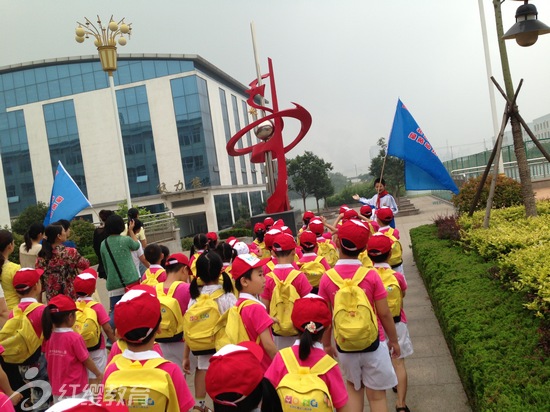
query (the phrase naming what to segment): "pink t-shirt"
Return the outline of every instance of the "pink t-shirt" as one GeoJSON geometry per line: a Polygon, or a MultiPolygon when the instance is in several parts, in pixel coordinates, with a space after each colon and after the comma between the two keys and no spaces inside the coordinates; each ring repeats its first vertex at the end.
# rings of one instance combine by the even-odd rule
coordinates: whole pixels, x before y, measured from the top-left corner
{"type": "MultiPolygon", "coordinates": [[[[259,302],[250,295],[246,293],[241,293],[236,305],[237,306],[246,299],[249,299],[259,303],[246,306],[241,310],[241,316],[246,330],[251,341],[255,341],[262,332],[268,328],[271,334],[271,326],[273,322],[264,305],[259,302]]],[[[271,363],[271,359],[264,348],[264,355],[261,364],[265,372],[271,363]]],[[[264,347],[260,341],[260,346],[264,347]]]]}
{"type": "MultiPolygon", "coordinates": [[[[337,364],[325,374],[318,375],[326,384],[332,399],[334,408],[341,408],[348,402],[348,395],[344,381],[340,370],[337,364]]],[[[270,366],[264,375],[272,384],[276,388],[281,380],[288,372],[280,353],[277,353],[270,366]]],[[[321,344],[317,343],[312,347],[310,354],[307,359],[303,360],[299,359],[299,340],[291,347],[300,366],[307,367],[312,367],[326,355],[321,344]]]]}
{"type": "MultiPolygon", "coordinates": [[[[407,290],[407,283],[405,277],[399,272],[394,272],[394,274],[403,293],[407,290]]],[[[401,311],[400,317],[402,322],[407,324],[407,320],[405,312],[402,306],[401,311]]],[[[386,263],[376,263],[375,262],[374,267],[384,267],[392,269],[390,265],[386,263]]]]}
{"type": "Polygon", "coordinates": [[[3,412],[15,412],[14,406],[13,405],[11,401],[6,394],[0,391],[0,410],[3,412]]]}
{"type": "MultiPolygon", "coordinates": [[[[99,325],[102,326],[106,324],[111,320],[107,312],[101,303],[97,302],[92,308],[96,313],[99,325]]],[[[106,347],[105,336],[101,332],[100,341],[100,345],[99,349],[105,349],[106,347]]],[[[85,297],[83,298],[79,298],[76,300],[82,300],[88,302],[93,301],[93,297],[85,297]]]]}
{"type": "Polygon", "coordinates": [[[157,278],[156,278],[159,283],[161,283],[165,281],[167,276],[165,270],[161,265],[151,264],[150,266],[142,276],[141,281],[142,282],[146,280],[147,276],[147,272],[151,273],[152,275],[156,275],[157,272],[161,271],[163,272],[159,274],[157,278]]]}
{"type": "MultiPolygon", "coordinates": [[[[307,252],[309,253],[304,253],[302,257],[299,262],[301,263],[305,263],[314,261],[318,256],[317,254],[312,252],[307,252]]],[[[326,259],[326,258],[323,257],[320,261],[320,263],[324,266],[327,271],[331,268],[329,264],[326,259]]]]}
{"type": "MultiPolygon", "coordinates": [[[[177,399],[180,411],[188,411],[194,404],[194,399],[186,383],[183,373],[179,367],[170,361],[168,361],[157,367],[160,369],[168,373],[173,383],[178,399],[177,399]]],[[[145,364],[146,361],[150,359],[161,357],[156,351],[133,352],[129,350],[125,350],[122,355],[133,360],[138,360],[141,364],[145,364]]],[[[116,363],[115,361],[107,366],[106,370],[105,370],[102,388],[102,390],[106,381],[110,374],[118,370],[116,363]]],[[[99,396],[103,396],[102,392],[99,396]]]]}
{"type": "MultiPolygon", "coordinates": [[[[292,281],[292,285],[296,288],[297,293],[302,297],[306,295],[311,292],[312,288],[308,281],[306,276],[302,273],[301,273],[292,281]]],[[[272,273],[283,281],[287,278],[291,271],[295,269],[294,265],[290,264],[279,264],[274,267],[272,273]]],[[[260,295],[262,299],[271,300],[274,288],[275,288],[275,282],[272,277],[268,276],[266,279],[266,284],[263,293],[260,295]]]]}
{"type": "MultiPolygon", "coordinates": [[[[42,325],[41,321],[43,312],[46,306],[42,304],[35,309],[27,316],[32,325],[34,330],[38,337],[42,336],[42,325]]],[[[31,303],[37,302],[37,300],[33,298],[22,298],[18,306],[23,312],[31,303]]],[[[10,320],[13,316],[13,311],[11,311],[8,317],[10,320]]]]}
{"type": "Polygon", "coordinates": [[[73,396],[81,393],[87,388],[88,380],[87,369],[83,363],[88,359],[89,355],[85,342],[81,335],[69,328],[54,328],[53,332],[49,340],[45,341],[43,345],[43,349],[47,362],[47,370],[53,396],[73,396]]]}
{"type": "MultiPolygon", "coordinates": [[[[120,341],[116,341],[112,346],[107,359],[107,365],[111,363],[112,359],[117,355],[118,355],[124,352],[123,351],[120,347],[119,344],[120,341]]],[[[153,351],[157,352],[162,358],[163,354],[163,353],[161,348],[159,344],[155,343],[153,347],[153,351]]]]}
{"type": "MultiPolygon", "coordinates": [[[[359,283],[359,287],[364,290],[367,297],[376,314],[375,301],[387,298],[387,292],[376,270],[369,270],[363,281],[359,283]]],[[[363,266],[358,259],[339,259],[334,268],[340,275],[344,279],[352,279],[358,268],[363,266]]],[[[334,296],[339,289],[326,274],[320,279],[319,291],[319,295],[328,301],[332,308],[334,305],[334,296]]],[[[384,341],[385,337],[383,327],[378,317],[378,324],[380,341],[384,341]]]]}

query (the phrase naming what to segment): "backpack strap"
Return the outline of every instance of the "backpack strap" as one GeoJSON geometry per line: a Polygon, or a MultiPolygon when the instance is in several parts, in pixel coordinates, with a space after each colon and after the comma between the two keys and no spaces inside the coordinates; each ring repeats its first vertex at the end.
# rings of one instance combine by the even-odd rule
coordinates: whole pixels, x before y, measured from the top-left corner
{"type": "Polygon", "coordinates": [[[281,350],[280,353],[286,368],[289,373],[297,373],[301,369],[309,369],[310,374],[321,375],[325,374],[332,368],[338,364],[333,358],[328,355],[324,355],[313,367],[305,367],[300,365],[291,347],[288,347],[281,350]]]}
{"type": "Polygon", "coordinates": [[[316,263],[321,263],[321,262],[324,257],[322,256],[316,256],[315,260],[313,261],[316,263]]]}
{"type": "MultiPolygon", "coordinates": [[[[23,315],[27,316],[35,309],[42,305],[42,304],[38,302],[34,302],[27,306],[27,307],[23,312],[22,310],[23,315]]],[[[14,309],[14,317],[15,315],[15,310],[16,308],[20,310],[21,310],[17,305],[14,309]]]]}
{"type": "Polygon", "coordinates": [[[210,297],[211,298],[215,300],[222,296],[226,292],[222,289],[217,289],[209,295],[210,297]]]}
{"type": "Polygon", "coordinates": [[[369,270],[363,266],[360,266],[355,273],[352,279],[352,283],[357,286],[360,282],[361,283],[368,273],[369,270]]]}
{"type": "Polygon", "coordinates": [[[328,373],[331,369],[337,365],[337,363],[335,359],[334,359],[330,356],[326,354],[312,367],[311,368],[311,373],[318,375],[322,375],[328,373]]]}
{"type": "Polygon", "coordinates": [[[280,350],[280,354],[286,368],[289,373],[297,373],[301,367],[298,362],[291,347],[287,347],[280,350]]]}
{"type": "Polygon", "coordinates": [[[182,283],[184,283],[181,281],[174,281],[170,286],[167,293],[166,294],[167,296],[172,297],[175,292],[176,288],[182,283]]]}
{"type": "Polygon", "coordinates": [[[246,299],[238,305],[237,308],[239,315],[240,315],[243,308],[254,304],[260,304],[250,299],[246,299]]]}
{"type": "Polygon", "coordinates": [[[326,273],[326,274],[329,278],[338,288],[342,287],[344,282],[342,278],[338,272],[333,268],[330,268],[326,273]]]}

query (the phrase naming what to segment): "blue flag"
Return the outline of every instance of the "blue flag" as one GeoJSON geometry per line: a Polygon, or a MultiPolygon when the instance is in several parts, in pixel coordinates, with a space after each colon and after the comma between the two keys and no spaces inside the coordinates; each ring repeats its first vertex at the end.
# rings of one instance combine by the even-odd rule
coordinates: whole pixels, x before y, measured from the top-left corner
{"type": "Polygon", "coordinates": [[[399,98],[397,105],[396,111],[387,149],[387,154],[405,160],[405,185],[407,190],[449,190],[457,194],[459,191],[447,170],[437,156],[435,151],[410,113],[399,98]]]}
{"type": "Polygon", "coordinates": [[[65,169],[59,160],[55,176],[51,194],[49,209],[43,223],[46,227],[50,222],[55,222],[62,219],[71,220],[82,210],[88,207],[92,206],[72,178],[65,169]]]}

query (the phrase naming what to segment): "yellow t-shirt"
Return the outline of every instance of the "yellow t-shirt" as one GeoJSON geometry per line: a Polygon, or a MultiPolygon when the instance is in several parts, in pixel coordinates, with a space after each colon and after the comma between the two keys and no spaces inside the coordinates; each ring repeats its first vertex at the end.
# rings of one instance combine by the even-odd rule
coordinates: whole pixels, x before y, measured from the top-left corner
{"type": "Polygon", "coordinates": [[[6,260],[2,268],[1,279],[1,284],[4,291],[4,294],[8,310],[12,310],[16,306],[19,304],[20,298],[18,294],[17,294],[13,285],[13,279],[15,274],[22,266],[6,260]]]}

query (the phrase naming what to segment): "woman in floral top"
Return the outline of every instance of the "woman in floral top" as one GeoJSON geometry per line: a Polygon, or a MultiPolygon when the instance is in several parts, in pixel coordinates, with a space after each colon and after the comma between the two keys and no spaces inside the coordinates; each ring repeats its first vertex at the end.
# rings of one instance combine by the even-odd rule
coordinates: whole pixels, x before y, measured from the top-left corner
{"type": "Polygon", "coordinates": [[[45,230],[45,237],[43,241],[42,248],[38,256],[36,267],[45,270],[42,279],[47,301],[59,294],[64,294],[76,300],[76,295],[74,290],[73,281],[80,271],[87,269],[90,265],[88,260],[80,255],[75,248],[66,247],[61,244],[67,240],[67,234],[63,227],[55,224],[47,226],[45,230]]]}

